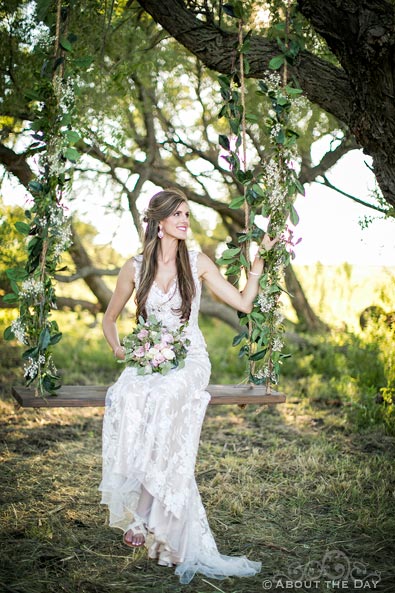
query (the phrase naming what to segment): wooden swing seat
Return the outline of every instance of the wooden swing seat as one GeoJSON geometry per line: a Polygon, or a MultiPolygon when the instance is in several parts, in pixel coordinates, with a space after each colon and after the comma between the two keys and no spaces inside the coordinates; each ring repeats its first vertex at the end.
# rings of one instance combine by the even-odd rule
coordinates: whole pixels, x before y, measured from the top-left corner
{"type": "MultiPolygon", "coordinates": [[[[17,403],[17,407],[93,407],[105,405],[105,397],[108,387],[104,386],[90,385],[79,386],[77,385],[64,385],[58,390],[54,396],[36,396],[34,390],[21,386],[12,387],[12,394],[17,403]]],[[[211,396],[210,404],[236,404],[240,405],[249,404],[257,404],[261,405],[270,404],[277,404],[285,402],[286,398],[284,394],[273,390],[268,391],[265,386],[257,386],[248,384],[238,385],[216,385],[210,384],[207,389],[211,396]]]]}

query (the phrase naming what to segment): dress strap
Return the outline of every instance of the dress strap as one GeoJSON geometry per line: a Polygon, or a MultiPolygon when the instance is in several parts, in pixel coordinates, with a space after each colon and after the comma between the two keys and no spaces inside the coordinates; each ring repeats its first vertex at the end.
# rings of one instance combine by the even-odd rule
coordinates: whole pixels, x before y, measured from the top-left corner
{"type": "Polygon", "coordinates": [[[198,280],[197,259],[199,254],[199,251],[193,250],[189,251],[188,251],[190,262],[192,273],[195,280],[195,281],[199,281],[198,280]]]}

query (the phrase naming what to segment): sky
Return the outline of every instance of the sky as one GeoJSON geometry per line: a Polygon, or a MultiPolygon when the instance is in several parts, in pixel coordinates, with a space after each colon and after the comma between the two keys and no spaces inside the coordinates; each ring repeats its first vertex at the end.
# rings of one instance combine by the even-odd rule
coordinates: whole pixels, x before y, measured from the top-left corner
{"type": "MultiPolygon", "coordinates": [[[[379,219],[382,215],[355,202],[326,187],[314,183],[306,186],[305,196],[299,196],[294,204],[301,220],[295,229],[295,237],[302,239],[295,249],[296,256],[294,263],[298,265],[307,265],[319,262],[325,265],[336,265],[346,262],[359,265],[372,265],[395,266],[395,221],[379,219]],[[359,222],[366,216],[376,217],[367,228],[361,229],[359,222]]],[[[114,248],[127,258],[138,250],[138,241],[125,200],[125,211],[121,217],[102,207],[100,202],[104,201],[101,190],[92,193],[91,184],[79,197],[79,217],[98,228],[97,244],[111,243],[114,248]]],[[[336,186],[360,199],[369,202],[373,201],[370,193],[374,187],[374,176],[365,162],[371,164],[370,159],[359,150],[353,150],[347,154],[332,168],[327,177],[336,186]]],[[[3,185],[3,198],[5,203],[24,205],[27,193],[10,180],[3,185]]],[[[315,143],[313,150],[313,162],[318,160],[327,149],[326,140],[315,143]]],[[[140,209],[145,207],[150,196],[157,190],[153,185],[146,194],[138,202],[140,209]]],[[[207,209],[202,208],[197,212],[199,216],[207,216],[207,209]]]]}

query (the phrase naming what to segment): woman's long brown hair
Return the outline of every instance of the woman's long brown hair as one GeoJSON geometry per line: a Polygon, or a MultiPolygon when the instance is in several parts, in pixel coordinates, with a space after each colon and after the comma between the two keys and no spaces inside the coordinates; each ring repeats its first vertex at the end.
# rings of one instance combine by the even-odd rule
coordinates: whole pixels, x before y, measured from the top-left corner
{"type": "MultiPolygon", "coordinates": [[[[188,201],[184,193],[177,189],[170,188],[159,192],[152,197],[145,215],[144,220],[147,224],[144,238],[139,285],[135,295],[136,315],[137,319],[141,316],[145,319],[147,318],[146,307],[147,298],[157,272],[159,247],[160,241],[158,237],[159,223],[175,212],[180,204],[188,201]]],[[[187,246],[184,240],[179,240],[176,258],[177,276],[178,286],[182,302],[180,308],[175,310],[183,321],[189,320],[192,302],[196,292],[195,283],[192,274],[187,246]]]]}

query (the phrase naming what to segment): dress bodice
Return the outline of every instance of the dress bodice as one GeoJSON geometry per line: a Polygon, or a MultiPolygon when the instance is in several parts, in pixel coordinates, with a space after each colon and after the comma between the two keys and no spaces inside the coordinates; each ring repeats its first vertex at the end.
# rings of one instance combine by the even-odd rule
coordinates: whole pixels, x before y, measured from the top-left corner
{"type": "MultiPolygon", "coordinates": [[[[170,329],[177,329],[181,324],[180,316],[177,312],[181,305],[181,297],[178,286],[177,278],[175,278],[169,288],[167,292],[163,292],[155,281],[152,285],[147,299],[146,306],[147,315],[153,315],[167,327],[170,329]]],[[[191,342],[191,346],[206,346],[198,325],[198,318],[201,294],[201,283],[198,276],[197,265],[198,251],[188,251],[189,255],[192,274],[196,289],[195,296],[192,301],[190,316],[186,332],[191,342]]],[[[133,257],[136,272],[135,277],[135,284],[137,290],[140,280],[140,275],[142,259],[142,254],[133,257]]]]}

